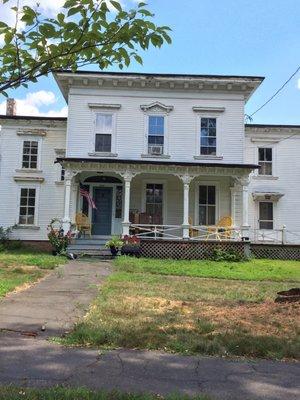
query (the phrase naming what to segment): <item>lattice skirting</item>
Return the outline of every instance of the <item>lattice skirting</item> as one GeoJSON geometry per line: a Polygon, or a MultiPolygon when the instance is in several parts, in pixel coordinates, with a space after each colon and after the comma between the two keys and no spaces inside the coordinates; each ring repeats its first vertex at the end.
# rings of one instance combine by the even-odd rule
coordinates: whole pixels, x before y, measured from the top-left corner
{"type": "Polygon", "coordinates": [[[233,250],[237,252],[242,256],[246,255],[249,250],[249,243],[245,242],[220,242],[208,241],[202,242],[178,240],[141,240],[141,254],[143,257],[168,259],[207,259],[215,248],[226,250],[233,250]]]}
{"type": "Polygon", "coordinates": [[[300,260],[300,245],[290,245],[270,244],[251,244],[251,253],[257,258],[280,259],[285,260],[300,260]]]}

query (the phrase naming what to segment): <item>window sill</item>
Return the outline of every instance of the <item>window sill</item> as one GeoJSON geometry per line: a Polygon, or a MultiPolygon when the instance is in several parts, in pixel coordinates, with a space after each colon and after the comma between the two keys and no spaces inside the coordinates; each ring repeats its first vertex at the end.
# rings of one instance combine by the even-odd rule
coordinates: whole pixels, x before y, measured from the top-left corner
{"type": "Polygon", "coordinates": [[[42,173],[43,171],[38,169],[24,168],[20,168],[22,169],[18,169],[14,170],[17,172],[21,172],[36,173],[42,173]]]}
{"type": "Polygon", "coordinates": [[[64,181],[55,181],[55,184],[58,185],[63,186],[64,185],[64,181]]]}
{"type": "Polygon", "coordinates": [[[159,155],[147,154],[141,154],[142,159],[143,158],[147,158],[162,159],[167,159],[171,158],[171,156],[166,154],[159,155]]]}
{"type": "Polygon", "coordinates": [[[40,230],[40,227],[36,225],[24,225],[18,224],[14,226],[14,229],[18,229],[31,230],[40,230]]]}
{"type": "Polygon", "coordinates": [[[20,176],[15,176],[13,177],[14,181],[19,182],[36,182],[40,183],[44,182],[45,179],[43,177],[33,176],[29,176],[24,175],[20,176]]]}
{"type": "Polygon", "coordinates": [[[105,158],[110,157],[118,157],[118,154],[109,152],[91,152],[87,154],[90,156],[97,157],[101,157],[105,158]]]}
{"type": "Polygon", "coordinates": [[[193,159],[198,160],[223,160],[223,156],[211,155],[198,155],[193,157],[195,158],[193,159]]]}
{"type": "Polygon", "coordinates": [[[253,176],[253,179],[260,180],[278,180],[279,178],[279,177],[271,175],[257,175],[253,176]]]}

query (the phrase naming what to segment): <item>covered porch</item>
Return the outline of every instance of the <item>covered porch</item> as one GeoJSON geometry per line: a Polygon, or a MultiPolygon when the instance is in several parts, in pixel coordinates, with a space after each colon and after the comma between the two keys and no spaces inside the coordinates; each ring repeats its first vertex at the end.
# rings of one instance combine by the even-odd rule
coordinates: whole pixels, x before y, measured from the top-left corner
{"type": "Polygon", "coordinates": [[[135,235],[143,239],[159,240],[220,241],[239,241],[249,236],[248,211],[249,198],[248,193],[249,175],[256,165],[176,162],[164,161],[139,161],[127,160],[58,158],[65,171],[65,200],[63,222],[64,232],[70,231],[71,223],[76,224],[76,215],[84,213],[91,228],[90,233],[93,238],[105,238],[114,235],[135,235]],[[82,188],[88,192],[95,204],[95,210],[80,193],[82,188]]]}

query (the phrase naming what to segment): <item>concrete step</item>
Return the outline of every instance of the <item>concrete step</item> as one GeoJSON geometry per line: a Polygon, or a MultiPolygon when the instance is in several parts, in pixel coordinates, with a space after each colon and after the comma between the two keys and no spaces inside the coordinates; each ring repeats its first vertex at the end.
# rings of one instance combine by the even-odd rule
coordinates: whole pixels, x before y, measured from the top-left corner
{"type": "Polygon", "coordinates": [[[70,248],[68,247],[67,251],[70,253],[78,255],[84,255],[91,256],[100,257],[104,259],[111,259],[113,258],[110,251],[110,250],[89,249],[86,249],[70,248]]]}
{"type": "Polygon", "coordinates": [[[87,249],[104,250],[105,248],[106,247],[102,244],[79,244],[75,243],[77,244],[71,244],[67,247],[69,248],[76,249],[87,249]]]}

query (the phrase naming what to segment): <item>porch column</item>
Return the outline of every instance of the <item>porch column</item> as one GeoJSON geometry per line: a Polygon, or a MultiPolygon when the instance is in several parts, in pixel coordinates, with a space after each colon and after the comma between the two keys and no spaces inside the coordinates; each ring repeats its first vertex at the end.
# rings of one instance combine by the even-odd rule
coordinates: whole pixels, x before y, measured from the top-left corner
{"type": "Polygon", "coordinates": [[[124,216],[122,224],[123,227],[122,232],[123,236],[125,235],[129,235],[130,222],[129,218],[130,204],[130,193],[131,181],[135,174],[128,172],[125,173],[120,175],[123,177],[125,184],[124,205],[124,216]]]}
{"type": "Polygon", "coordinates": [[[190,183],[193,178],[194,177],[187,174],[180,176],[181,181],[182,179],[183,185],[183,222],[182,226],[183,230],[183,239],[189,239],[190,237],[189,231],[190,227],[189,220],[189,195],[190,183]]]}
{"type": "Polygon", "coordinates": [[[245,237],[249,237],[249,227],[250,229],[249,222],[249,186],[250,180],[248,176],[240,179],[240,181],[242,192],[242,236],[245,237]]]}
{"type": "Polygon", "coordinates": [[[70,209],[71,191],[72,179],[74,175],[75,174],[71,171],[67,170],[65,172],[65,195],[64,210],[64,214],[62,222],[62,227],[65,235],[69,232],[71,224],[70,215],[70,209]]]}

